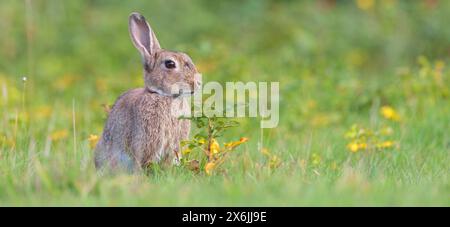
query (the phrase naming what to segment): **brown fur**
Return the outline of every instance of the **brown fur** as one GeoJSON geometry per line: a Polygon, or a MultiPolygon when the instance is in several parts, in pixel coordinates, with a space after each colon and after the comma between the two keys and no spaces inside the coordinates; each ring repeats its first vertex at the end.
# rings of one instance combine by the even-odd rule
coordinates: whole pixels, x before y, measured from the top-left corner
{"type": "Polygon", "coordinates": [[[130,35],[135,46],[141,54],[144,67],[144,77],[145,87],[127,91],[117,99],[110,112],[101,138],[96,148],[95,157],[95,164],[97,168],[122,169],[134,170],[146,167],[151,163],[166,162],[172,161],[179,152],[179,141],[188,138],[190,129],[190,122],[186,120],[181,120],[176,116],[191,110],[184,95],[193,93],[199,87],[201,82],[194,64],[187,54],[161,49],[155,35],[143,16],[134,12],[130,16],[130,35]],[[168,59],[176,63],[176,68],[167,68],[165,63],[168,59]]]}

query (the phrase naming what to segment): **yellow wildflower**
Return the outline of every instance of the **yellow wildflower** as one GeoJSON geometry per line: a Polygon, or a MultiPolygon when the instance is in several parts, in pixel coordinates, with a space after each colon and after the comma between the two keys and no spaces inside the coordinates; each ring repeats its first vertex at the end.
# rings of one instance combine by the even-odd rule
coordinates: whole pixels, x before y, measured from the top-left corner
{"type": "Polygon", "coordinates": [[[220,147],[218,143],[215,139],[212,139],[212,141],[210,145],[210,153],[211,151],[214,155],[215,154],[219,153],[220,149],[220,147]]]}
{"type": "Polygon", "coordinates": [[[377,145],[378,148],[384,149],[388,148],[393,147],[395,143],[392,141],[386,141],[382,142],[378,144],[377,145]]]}
{"type": "Polygon", "coordinates": [[[375,0],[356,0],[357,7],[363,10],[367,10],[371,9],[374,5],[375,4],[375,0]]]}
{"type": "Polygon", "coordinates": [[[380,111],[380,113],[384,118],[395,121],[400,121],[400,116],[392,107],[388,106],[383,106],[380,111]]]}
{"type": "Polygon", "coordinates": [[[347,145],[347,147],[350,151],[354,153],[358,151],[359,149],[359,147],[358,143],[354,142],[350,143],[347,145]]]}
{"type": "Polygon", "coordinates": [[[55,131],[50,134],[50,138],[55,141],[56,141],[66,138],[68,135],[68,131],[64,129],[63,130],[59,130],[55,131]]]}
{"type": "Polygon", "coordinates": [[[211,175],[213,170],[214,170],[214,169],[216,165],[214,162],[208,162],[205,166],[205,172],[209,175],[211,175]]]}
{"type": "Polygon", "coordinates": [[[90,134],[88,139],[90,148],[93,149],[94,149],[98,142],[99,138],[99,136],[92,134],[90,134]]]}
{"type": "Polygon", "coordinates": [[[358,149],[364,150],[362,149],[367,149],[367,144],[365,143],[359,143],[358,145],[358,149]]]}
{"type": "Polygon", "coordinates": [[[233,142],[225,143],[225,146],[226,148],[231,150],[235,148],[241,144],[247,142],[248,140],[248,138],[244,137],[243,137],[238,141],[233,142]]]}
{"type": "Polygon", "coordinates": [[[198,140],[198,143],[201,144],[205,144],[206,142],[207,141],[203,138],[202,138],[198,140]]]}

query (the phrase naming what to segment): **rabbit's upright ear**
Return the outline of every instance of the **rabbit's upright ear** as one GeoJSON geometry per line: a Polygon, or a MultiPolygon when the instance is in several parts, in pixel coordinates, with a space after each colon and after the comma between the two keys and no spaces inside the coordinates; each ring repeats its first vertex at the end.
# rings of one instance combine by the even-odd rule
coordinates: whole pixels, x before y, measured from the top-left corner
{"type": "Polygon", "coordinates": [[[154,53],[159,49],[160,49],[160,45],[153,31],[150,26],[146,20],[141,14],[135,12],[130,15],[129,20],[129,30],[132,41],[135,47],[138,49],[142,56],[143,60],[151,61],[154,57],[154,53]]]}

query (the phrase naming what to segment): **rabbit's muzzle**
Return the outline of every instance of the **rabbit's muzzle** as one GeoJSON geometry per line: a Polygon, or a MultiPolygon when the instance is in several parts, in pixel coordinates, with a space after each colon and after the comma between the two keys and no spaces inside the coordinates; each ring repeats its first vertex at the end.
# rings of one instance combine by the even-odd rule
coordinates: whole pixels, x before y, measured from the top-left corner
{"type": "Polygon", "coordinates": [[[172,95],[176,97],[183,96],[187,96],[195,94],[198,90],[200,90],[202,85],[201,74],[197,73],[194,76],[192,81],[184,82],[179,82],[172,85],[172,95]]]}
{"type": "Polygon", "coordinates": [[[190,87],[186,87],[178,88],[180,87],[176,87],[172,89],[171,96],[175,97],[173,98],[188,96],[195,94],[199,89],[197,88],[191,89],[190,87]]]}

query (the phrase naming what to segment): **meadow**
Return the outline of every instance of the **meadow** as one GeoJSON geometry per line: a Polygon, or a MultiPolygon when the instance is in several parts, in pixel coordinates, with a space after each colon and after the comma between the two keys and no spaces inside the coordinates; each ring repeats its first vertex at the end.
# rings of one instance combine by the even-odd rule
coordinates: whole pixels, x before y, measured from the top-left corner
{"type": "MultiPolygon", "coordinates": [[[[40,0],[1,0],[0,5],[0,145],[0,206],[450,206],[450,200],[450,28],[448,24],[450,1],[351,0],[289,1],[252,0],[244,1],[161,1],[82,0],[77,1],[40,0]],[[202,165],[197,173],[182,166],[176,166],[146,174],[102,176],[96,172],[93,160],[93,148],[102,131],[107,114],[105,110],[122,93],[129,89],[143,86],[142,71],[139,55],[131,43],[128,32],[128,14],[137,10],[149,20],[163,47],[188,53],[203,76],[204,82],[249,81],[275,81],[280,83],[280,120],[277,128],[260,130],[258,118],[238,119],[240,126],[226,131],[218,141],[218,145],[244,137],[249,139],[230,154],[220,171],[207,173],[202,165]]],[[[193,126],[192,135],[201,130],[193,126]]]]}

